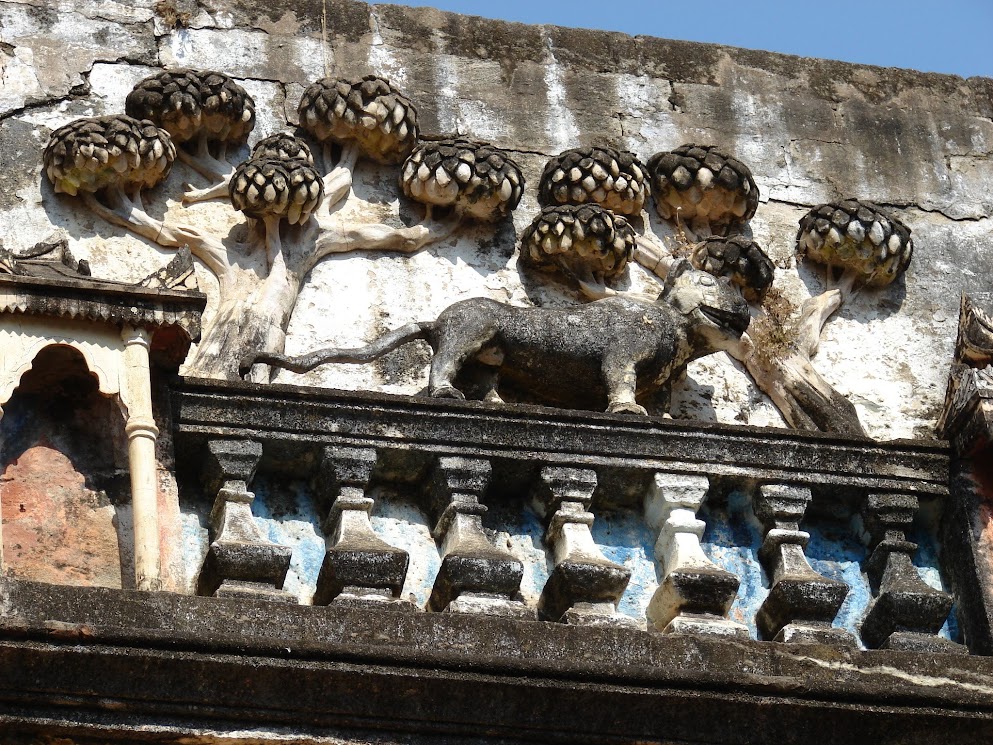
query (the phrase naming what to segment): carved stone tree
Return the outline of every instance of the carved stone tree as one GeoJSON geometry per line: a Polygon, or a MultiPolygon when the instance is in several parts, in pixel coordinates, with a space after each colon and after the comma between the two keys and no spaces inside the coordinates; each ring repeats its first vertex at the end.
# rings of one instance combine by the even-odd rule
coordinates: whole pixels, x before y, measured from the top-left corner
{"type": "Polygon", "coordinates": [[[799,429],[865,435],[854,406],[819,373],[812,363],[825,324],[857,287],[876,288],[888,285],[908,267],[913,248],[909,229],[871,203],[847,200],[814,208],[801,221],[796,245],[801,256],[827,266],[828,290],[806,300],[795,314],[791,305],[772,289],[774,266],[758,244],[744,237],[711,238],[694,246],[690,258],[693,265],[718,276],[728,276],[753,306],[754,320],[745,343],[728,352],[742,363],[759,388],[768,395],[789,425],[799,429]]]}
{"type": "Polygon", "coordinates": [[[873,204],[852,199],[817,207],[801,220],[797,243],[800,254],[827,267],[829,290],[806,301],[795,315],[791,305],[773,288],[774,264],[756,242],[740,234],[757,210],[759,191],[748,166],[713,145],[688,144],[652,156],[645,168],[632,153],[597,146],[567,151],[547,161],[538,194],[545,207],[521,236],[522,265],[561,274],[575,283],[583,296],[594,300],[617,293],[608,284],[622,275],[630,258],[664,279],[675,260],[684,254],[696,268],[730,280],[752,306],[755,322],[747,337],[729,353],[743,364],[760,389],[768,395],[791,427],[865,435],[853,405],[824,379],[811,363],[826,321],[858,287],[879,288],[888,285],[906,269],[913,251],[909,229],[873,204]],[[685,244],[670,250],[647,228],[639,234],[627,219],[640,215],[650,189],[658,215],[677,228],[685,244]]]}
{"type": "MultiPolygon", "coordinates": [[[[237,378],[239,360],[250,352],[282,353],[289,320],[305,277],[322,258],[335,253],[374,249],[412,252],[450,235],[463,219],[499,220],[517,205],[525,182],[519,168],[502,152],[483,143],[425,143],[415,151],[418,136],[416,108],[386,80],[372,75],[356,80],[319,79],[305,91],[298,110],[302,129],[322,146],[323,170],[319,170],[305,141],[285,133],[258,142],[247,161],[234,169],[225,159],[227,147],[244,143],[255,123],[252,98],[228,76],[213,72],[176,70],[160,73],[140,82],[128,98],[127,109],[145,118],[111,117],[78,120],[54,132],[44,154],[45,170],[57,192],[82,195],[84,205],[98,216],[167,248],[186,246],[219,281],[219,304],[187,369],[191,375],[237,378]],[[140,202],[140,189],[161,183],[177,153],[175,142],[180,142],[179,157],[213,182],[207,188],[186,192],[185,203],[225,197],[249,218],[249,237],[245,243],[234,243],[191,226],[151,217],[140,202]],[[405,193],[429,207],[424,222],[399,228],[379,223],[378,210],[351,203],[347,219],[339,212],[357,197],[352,191],[353,172],[361,156],[385,166],[399,163],[411,156],[402,182],[405,193]],[[430,205],[451,207],[452,216],[440,221],[432,220],[430,205]]],[[[257,382],[268,382],[269,370],[261,365],[250,376],[257,382]]]]}
{"type": "Polygon", "coordinates": [[[800,255],[827,267],[828,290],[803,302],[796,318],[784,318],[764,312],[753,326],[751,336],[755,343],[751,349],[742,348],[736,355],[744,364],[761,389],[768,394],[789,424],[795,428],[861,435],[865,434],[853,404],[833,388],[814,367],[811,360],[817,350],[824,325],[858,287],[879,288],[887,286],[909,267],[913,251],[909,228],[870,202],[851,199],[816,207],[801,219],[797,239],[797,249],[800,255]]]}
{"type": "Polygon", "coordinates": [[[614,293],[607,283],[621,275],[628,260],[632,259],[663,278],[673,260],[662,242],[652,231],[650,220],[644,209],[651,191],[650,171],[633,153],[604,146],[593,146],[567,150],[549,159],[543,171],[539,188],[539,201],[545,208],[532,224],[525,236],[526,250],[521,250],[525,263],[542,270],[557,268],[578,283],[580,291],[589,299],[598,299],[614,293]],[[587,208],[581,212],[570,210],[569,206],[587,208]],[[582,218],[573,222],[568,215],[582,218]],[[593,234],[586,229],[592,222],[593,234]]]}

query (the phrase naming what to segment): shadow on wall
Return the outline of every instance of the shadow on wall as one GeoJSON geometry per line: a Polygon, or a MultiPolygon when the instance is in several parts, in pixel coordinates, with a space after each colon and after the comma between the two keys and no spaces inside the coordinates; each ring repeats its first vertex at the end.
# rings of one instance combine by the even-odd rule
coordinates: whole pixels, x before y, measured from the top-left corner
{"type": "Polygon", "coordinates": [[[102,396],[80,353],[66,346],[49,346],[40,352],[5,407],[0,426],[0,504],[3,520],[3,554],[6,574],[21,578],[60,584],[132,589],[134,576],[132,527],[124,420],[116,402],[102,396]]]}

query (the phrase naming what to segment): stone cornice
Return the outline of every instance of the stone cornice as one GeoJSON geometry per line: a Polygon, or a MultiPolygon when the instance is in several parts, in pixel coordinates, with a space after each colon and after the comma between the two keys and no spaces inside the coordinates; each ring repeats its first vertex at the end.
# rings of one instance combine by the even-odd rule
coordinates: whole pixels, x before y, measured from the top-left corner
{"type": "Polygon", "coordinates": [[[173,326],[181,329],[190,341],[199,341],[201,329],[201,315],[206,304],[206,296],[198,291],[161,289],[82,278],[69,280],[11,275],[0,275],[0,313],[35,315],[154,328],[173,326]]]}
{"type": "Polygon", "coordinates": [[[313,447],[330,444],[371,447],[392,453],[395,463],[412,474],[420,464],[418,456],[457,455],[495,459],[525,467],[542,464],[594,467],[603,481],[632,483],[631,475],[665,471],[756,482],[797,483],[820,489],[901,492],[928,498],[948,495],[949,448],[943,441],[879,441],[784,429],[734,426],[629,415],[617,415],[519,405],[499,405],[373,393],[185,378],[174,380],[171,387],[177,450],[196,453],[205,438],[240,438],[262,442],[268,450],[289,463],[313,447]]]}
{"type": "Polygon", "coordinates": [[[12,725],[20,732],[41,721],[49,733],[63,726],[81,735],[126,722],[133,743],[138,724],[161,729],[159,743],[237,720],[239,728],[289,727],[300,736],[369,728],[475,738],[483,734],[572,743],[652,741],[819,743],[881,742],[924,743],[940,728],[947,742],[981,742],[993,735],[993,667],[989,658],[803,646],[520,621],[442,613],[401,613],[46,585],[3,578],[1,582],[0,655],[6,673],[0,681],[0,732],[12,725]],[[758,704],[767,716],[755,717],[758,704]]]}

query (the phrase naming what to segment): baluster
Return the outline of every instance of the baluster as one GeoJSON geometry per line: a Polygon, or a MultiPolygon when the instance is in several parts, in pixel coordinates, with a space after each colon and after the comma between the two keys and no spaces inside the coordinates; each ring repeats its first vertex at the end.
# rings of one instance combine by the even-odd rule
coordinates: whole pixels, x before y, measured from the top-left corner
{"type": "Polygon", "coordinates": [[[344,604],[412,610],[413,606],[407,601],[399,600],[408,567],[409,557],[406,551],[389,545],[375,534],[369,519],[375,501],[366,494],[377,459],[376,451],[370,448],[324,447],[315,485],[319,493],[326,497],[335,496],[324,524],[324,533],[329,536],[329,543],[319,575],[313,601],[314,605],[344,604]]]}
{"type": "Polygon", "coordinates": [[[906,539],[906,531],[911,525],[919,506],[917,496],[885,493],[870,495],[864,507],[863,516],[870,538],[871,553],[865,566],[875,596],[861,625],[861,637],[867,647],[916,651],[965,652],[965,648],[936,635],[950,612],[953,601],[951,596],[927,585],[921,578],[911,558],[918,545],[906,539]]]}
{"type": "Polygon", "coordinates": [[[756,622],[761,637],[779,642],[854,645],[855,639],[849,632],[831,625],[849,592],[848,584],[820,575],[810,565],[804,552],[810,538],[809,534],[798,529],[812,498],[809,487],[777,484],[761,486],[754,502],[754,512],[765,528],[765,537],[758,556],[770,579],[770,591],[758,612],[756,622]]]}
{"type": "Polygon", "coordinates": [[[246,440],[218,440],[208,440],[205,470],[205,482],[209,491],[217,491],[210,519],[212,540],[198,578],[197,594],[221,597],[246,597],[293,602],[297,598],[282,589],[291,559],[291,549],[268,540],[252,514],[251,507],[255,495],[246,488],[253,478],[262,454],[262,444],[246,440]]]}
{"type": "Polygon", "coordinates": [[[740,582],[735,575],[711,562],[703,552],[700,542],[706,526],[697,516],[710,487],[707,477],[662,473],[656,473],[645,499],[645,512],[648,523],[659,532],[654,552],[664,571],[664,578],[650,601],[647,612],[648,619],[655,628],[666,633],[698,633],[748,637],[748,628],[725,617],[735,599],[740,582]]]}
{"type": "Polygon", "coordinates": [[[596,472],[586,469],[549,466],[542,469],[532,493],[536,505],[548,521],[544,541],[553,548],[554,568],[543,589],[539,602],[539,610],[550,619],[566,623],[635,626],[638,622],[617,613],[616,607],[630,579],[630,570],[607,559],[593,541],[590,529],[595,516],[588,511],[597,483],[596,472]]]}
{"type": "Polygon", "coordinates": [[[487,508],[479,501],[490,481],[491,466],[488,460],[444,456],[437,458],[429,483],[431,507],[437,519],[432,535],[440,546],[443,558],[428,604],[428,610],[526,617],[533,617],[534,613],[519,599],[521,581],[523,577],[523,564],[509,552],[496,546],[486,537],[481,518],[487,508]]]}

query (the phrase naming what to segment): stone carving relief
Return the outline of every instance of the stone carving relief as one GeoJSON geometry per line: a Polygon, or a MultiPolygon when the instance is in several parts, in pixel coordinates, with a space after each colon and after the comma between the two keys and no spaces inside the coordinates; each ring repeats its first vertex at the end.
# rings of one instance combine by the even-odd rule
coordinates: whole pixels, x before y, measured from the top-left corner
{"type": "MultiPolygon", "coordinates": [[[[237,83],[223,73],[177,70],[159,73],[140,82],[127,98],[127,114],[77,120],[53,132],[44,154],[45,172],[57,192],[80,197],[91,213],[169,249],[187,246],[220,283],[220,302],[188,367],[189,374],[213,377],[235,377],[239,360],[249,351],[282,352],[288,323],[305,276],[322,258],[337,252],[382,249],[412,252],[453,233],[462,220],[491,221],[502,219],[518,204],[525,183],[520,169],[505,153],[484,143],[458,139],[418,143],[417,115],[413,104],[387,81],[374,75],[354,80],[320,79],[306,90],[299,104],[300,128],[321,146],[322,162],[318,167],[306,141],[284,132],[257,142],[248,160],[234,168],[226,159],[227,150],[245,143],[255,121],[254,101],[237,83]],[[140,192],[164,181],[177,157],[211,180],[213,185],[184,194],[185,204],[224,198],[251,220],[247,241],[232,241],[189,224],[176,223],[152,217],[144,208],[140,192]],[[380,222],[375,209],[351,211],[345,220],[338,213],[347,201],[356,199],[351,189],[353,169],[362,156],[387,166],[404,162],[400,182],[404,194],[426,206],[423,223],[397,228],[380,222]],[[433,220],[433,209],[441,207],[448,213],[441,220],[433,220]]],[[[268,381],[268,370],[255,370],[253,380],[268,381]]]]}
{"type": "Polygon", "coordinates": [[[553,269],[576,283],[583,296],[594,299],[616,293],[606,284],[622,275],[630,257],[662,279],[676,260],[685,255],[696,268],[729,280],[751,305],[756,320],[752,333],[727,350],[778,408],[788,424],[796,428],[865,435],[854,406],[828,383],[812,364],[825,323],[857,288],[869,290],[887,286],[908,268],[913,250],[909,229],[875,204],[852,199],[816,207],[801,220],[797,240],[798,256],[826,267],[828,290],[794,310],[778,292],[772,291],[775,266],[759,244],[742,234],[758,206],[759,190],[747,165],[715,147],[689,144],[650,157],[646,170],[634,155],[597,147],[567,151],[547,161],[539,189],[541,201],[548,205],[521,236],[521,263],[542,270],[553,269]],[[651,192],[658,215],[676,226],[682,241],[669,248],[651,232],[649,219],[642,212],[647,192],[651,192]],[[643,222],[646,230],[638,235],[625,217],[643,222]]]}
{"type": "Polygon", "coordinates": [[[431,396],[464,399],[455,382],[466,362],[475,362],[488,371],[484,398],[499,401],[499,375],[526,395],[545,403],[582,408],[605,398],[608,412],[648,413],[635,399],[651,395],[668,384],[692,359],[729,348],[739,341],[750,321],[747,305],[730,285],[683,262],[670,271],[665,288],[654,303],[620,295],[570,309],[519,308],[486,299],[463,300],[443,311],[436,322],[411,323],[360,349],[325,349],[297,359],[272,354],[250,355],[242,364],[243,372],[259,361],[301,372],[329,362],[368,362],[413,339],[425,338],[434,350],[430,378],[431,396]]]}
{"type": "Polygon", "coordinates": [[[801,219],[797,239],[797,251],[803,258],[826,267],[828,291],[804,301],[796,320],[784,323],[771,314],[767,314],[764,330],[767,336],[743,362],[760,387],[771,397],[788,423],[793,427],[865,435],[854,406],[834,389],[812,365],[811,358],[815,355],[825,323],[858,288],[872,289],[886,287],[907,269],[914,250],[908,227],[872,203],[851,199],[816,207],[801,219]],[[783,340],[779,346],[772,340],[777,337],[783,340]]]}
{"type": "MultiPolygon", "coordinates": [[[[173,69],[141,80],[127,97],[126,114],[77,120],[53,132],[44,156],[45,172],[57,191],[79,198],[96,215],[167,248],[187,247],[219,281],[219,303],[186,370],[192,375],[235,378],[246,359],[259,365],[243,372],[256,383],[270,380],[266,362],[300,372],[326,362],[370,360],[413,338],[427,338],[435,350],[429,394],[462,396],[453,379],[470,360],[510,381],[520,363],[506,361],[517,354],[493,345],[494,326],[476,328],[457,341],[438,337],[458,319],[490,312],[500,318],[520,316],[497,302],[486,310],[457,304],[443,313],[436,325],[421,323],[398,330],[360,350],[332,348],[294,359],[283,356],[286,330],[306,275],[324,258],[335,253],[376,249],[411,253],[454,234],[462,222],[493,223],[506,219],[520,203],[526,185],[523,171],[504,150],[463,136],[428,138],[420,135],[415,105],[389,81],[374,74],[355,79],[320,79],[305,89],[298,106],[299,133],[277,133],[256,142],[247,161],[232,166],[227,153],[246,142],[257,117],[252,97],[225,73],[173,69]],[[185,191],[183,204],[223,199],[250,219],[247,237],[221,236],[194,225],[152,217],[142,205],[142,191],[163,183],[177,157],[211,181],[207,187],[185,191]],[[355,168],[361,158],[399,170],[399,193],[424,207],[423,221],[401,228],[375,208],[362,209],[352,187],[355,168]]],[[[912,252],[909,229],[876,205],[851,199],[817,207],[801,220],[797,241],[797,257],[825,266],[829,289],[795,309],[774,286],[775,265],[747,229],[759,203],[759,189],[748,166],[720,147],[687,144],[640,161],[636,154],[602,145],[569,149],[547,160],[536,192],[542,210],[520,236],[521,273],[535,272],[594,301],[615,296],[632,261],[662,281],[683,258],[697,271],[727,279],[755,318],[750,334],[726,334],[718,346],[680,331],[681,346],[649,361],[624,358],[626,381],[599,379],[588,390],[603,391],[610,410],[644,411],[634,400],[634,380],[642,380],[639,392],[668,386],[690,360],[722,348],[738,361],[792,427],[864,435],[854,407],[811,364],[825,323],[854,292],[885,287],[907,269],[912,252]],[[648,213],[652,199],[657,216],[672,225],[677,239],[658,237],[648,213]]],[[[656,299],[629,292],[626,300],[571,313],[578,323],[616,324],[606,310],[659,309],[656,299]]],[[[528,400],[564,402],[531,379],[528,400]]],[[[538,359],[540,346],[535,337],[528,340],[530,360],[538,359]]],[[[523,316],[530,333],[549,324],[523,316]]],[[[627,328],[612,341],[619,347],[631,336],[627,328]]],[[[492,385],[482,384],[482,395],[494,398],[492,385]]],[[[668,284],[660,297],[674,297],[668,284]]]]}
{"type": "MultiPolygon", "coordinates": [[[[906,270],[913,252],[909,229],[873,203],[852,199],[818,206],[800,221],[795,255],[828,279],[828,289],[795,308],[782,291],[784,259],[768,255],[750,226],[761,196],[750,167],[722,147],[690,143],[643,159],[611,141],[565,149],[551,158],[518,145],[514,156],[465,132],[424,135],[414,103],[385,77],[320,78],[287,104],[300,126],[259,138],[255,121],[282,126],[282,114],[270,117],[234,79],[220,72],[176,69],[147,76],[127,95],[123,113],[79,119],[53,131],[43,155],[45,177],[66,201],[155,245],[177,251],[176,271],[158,271],[141,285],[168,289],[208,271],[217,281],[201,340],[186,362],[185,377],[167,383],[176,456],[174,495],[212,500],[213,510],[183,510],[187,590],[202,595],[439,612],[472,613],[699,633],[848,645],[856,641],[852,619],[841,633],[832,626],[850,594],[874,604],[868,646],[931,644],[949,611],[947,595],[924,587],[910,564],[917,489],[929,500],[945,488],[940,452],[928,464],[937,474],[925,488],[908,465],[919,455],[872,450],[881,465],[865,476],[859,438],[822,474],[799,477],[784,443],[800,442],[804,462],[822,468],[821,438],[720,426],[711,428],[494,406],[520,402],[632,415],[667,413],[669,394],[694,360],[726,351],[795,428],[864,435],[855,409],[812,363],[826,323],[855,293],[884,290],[906,270]],[[435,248],[410,258],[370,253],[361,271],[453,256],[481,276],[489,297],[470,297],[464,286],[427,287],[427,296],[465,293],[393,324],[390,297],[371,303],[378,333],[358,341],[313,342],[286,334],[302,292],[326,292],[313,314],[336,314],[333,330],[360,313],[359,300],[326,280],[305,290],[308,275],[326,258],[350,252],[412,253],[435,248]],[[195,380],[244,377],[258,384],[330,364],[371,364],[422,373],[428,358],[412,351],[416,342],[431,349],[427,395],[494,404],[464,406],[384,395],[195,380]],[[846,516],[862,505],[874,559],[866,586],[822,572],[820,547],[802,523],[824,517],[822,498],[844,492],[846,516]],[[741,540],[705,537],[706,528],[739,523],[738,506],[750,501],[757,559],[747,573],[711,549],[741,540]],[[746,612],[735,606],[741,585],[765,572],[770,598],[746,612]],[[903,589],[934,614],[892,611],[903,589]],[[293,521],[277,506],[299,496],[315,498],[293,521]],[[647,563],[635,555],[642,521],[651,527],[647,563]],[[635,624],[630,605],[631,588],[651,600],[635,624]],[[518,219],[514,243],[507,229],[522,202],[537,213],[518,219]],[[488,284],[494,272],[520,273],[507,284],[488,284]],[[189,167],[198,183],[180,188],[177,175],[189,167]],[[733,458],[725,452],[734,437],[750,437],[733,458]],[[524,175],[541,175],[529,194],[524,175]]],[[[156,425],[148,407],[147,340],[137,331],[114,342],[133,358],[117,360],[141,373],[142,418],[128,431],[136,445],[137,481],[148,476],[156,425]]],[[[0,254],[0,274],[22,275],[32,258],[0,254]]],[[[138,587],[156,588],[155,551],[147,550],[138,587]]],[[[150,515],[156,493],[145,484],[133,490],[150,515]]],[[[68,257],[53,271],[86,274],[86,265],[68,257]]],[[[323,272],[346,266],[330,259],[323,272]]]]}

